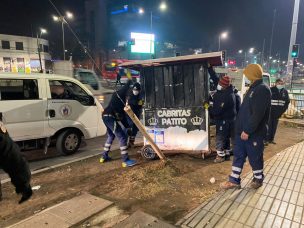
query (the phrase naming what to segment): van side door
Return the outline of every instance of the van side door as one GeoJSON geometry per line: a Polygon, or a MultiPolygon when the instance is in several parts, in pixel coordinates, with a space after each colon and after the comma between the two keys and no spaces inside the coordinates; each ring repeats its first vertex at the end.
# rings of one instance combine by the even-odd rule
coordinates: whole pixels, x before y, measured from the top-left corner
{"type": "Polygon", "coordinates": [[[39,79],[27,79],[19,78],[15,79],[11,76],[4,79],[2,77],[0,80],[0,111],[3,115],[3,121],[7,128],[9,133],[14,140],[17,141],[40,138],[43,138],[44,134],[44,123],[46,119],[45,110],[46,106],[46,100],[43,99],[43,80],[39,79]]]}
{"type": "Polygon", "coordinates": [[[49,79],[48,87],[49,91],[48,106],[48,114],[49,130],[54,133],[61,129],[70,127],[74,127],[82,131],[85,137],[85,138],[89,138],[96,137],[100,129],[98,128],[105,128],[102,126],[101,113],[101,107],[96,105],[94,97],[87,93],[81,85],[71,81],[65,80],[57,80],[49,79]]]}

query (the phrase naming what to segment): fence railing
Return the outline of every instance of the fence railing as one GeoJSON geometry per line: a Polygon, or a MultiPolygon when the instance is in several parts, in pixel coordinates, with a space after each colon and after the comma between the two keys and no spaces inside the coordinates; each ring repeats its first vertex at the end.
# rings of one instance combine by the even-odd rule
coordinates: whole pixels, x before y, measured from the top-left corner
{"type": "Polygon", "coordinates": [[[304,118],[304,93],[289,93],[290,101],[290,103],[288,109],[285,113],[285,116],[289,118],[304,118]]]}

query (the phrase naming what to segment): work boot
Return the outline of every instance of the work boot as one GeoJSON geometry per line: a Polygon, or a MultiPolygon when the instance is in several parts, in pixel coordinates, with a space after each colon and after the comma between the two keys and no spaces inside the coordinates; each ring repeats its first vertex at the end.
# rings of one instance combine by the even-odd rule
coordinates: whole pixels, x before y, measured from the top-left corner
{"type": "Polygon", "coordinates": [[[221,163],[225,161],[225,156],[221,156],[217,155],[216,160],[215,158],[214,163],[221,163]]]}
{"type": "Polygon", "coordinates": [[[257,189],[260,188],[263,184],[263,182],[259,181],[258,181],[255,179],[253,179],[250,184],[249,187],[253,189],[257,189]]]}
{"type": "Polygon", "coordinates": [[[233,183],[229,181],[226,181],[220,184],[220,188],[225,190],[232,189],[236,188],[237,189],[241,188],[241,185],[239,184],[233,183]]]}
{"type": "Polygon", "coordinates": [[[278,144],[274,141],[273,141],[268,142],[275,145],[278,144]]]}
{"type": "Polygon", "coordinates": [[[123,168],[135,166],[137,163],[137,161],[135,160],[128,159],[126,160],[123,162],[122,161],[122,166],[123,168]]]}
{"type": "Polygon", "coordinates": [[[228,161],[230,160],[230,157],[232,153],[232,150],[226,150],[225,153],[225,160],[228,161]]]}
{"type": "Polygon", "coordinates": [[[103,153],[100,159],[100,163],[103,163],[108,162],[112,160],[110,156],[109,157],[108,153],[104,152],[106,153],[103,153]]]}

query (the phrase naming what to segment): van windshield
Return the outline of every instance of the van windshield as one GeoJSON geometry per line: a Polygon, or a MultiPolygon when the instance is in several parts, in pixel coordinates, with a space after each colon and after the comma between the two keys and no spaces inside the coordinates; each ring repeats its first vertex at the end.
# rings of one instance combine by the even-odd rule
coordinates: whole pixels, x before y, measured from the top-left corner
{"type": "Polygon", "coordinates": [[[98,82],[93,73],[91,72],[80,72],[78,73],[79,75],[80,80],[83,84],[87,84],[91,86],[94,90],[98,90],[98,82]]]}

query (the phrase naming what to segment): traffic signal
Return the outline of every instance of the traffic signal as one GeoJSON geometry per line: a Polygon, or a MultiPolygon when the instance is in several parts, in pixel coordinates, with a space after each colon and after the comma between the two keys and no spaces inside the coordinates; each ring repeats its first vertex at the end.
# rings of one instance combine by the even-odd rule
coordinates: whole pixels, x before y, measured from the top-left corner
{"type": "Polygon", "coordinates": [[[296,44],[292,46],[292,50],[291,54],[292,58],[298,58],[299,54],[299,44],[296,44]]]}

